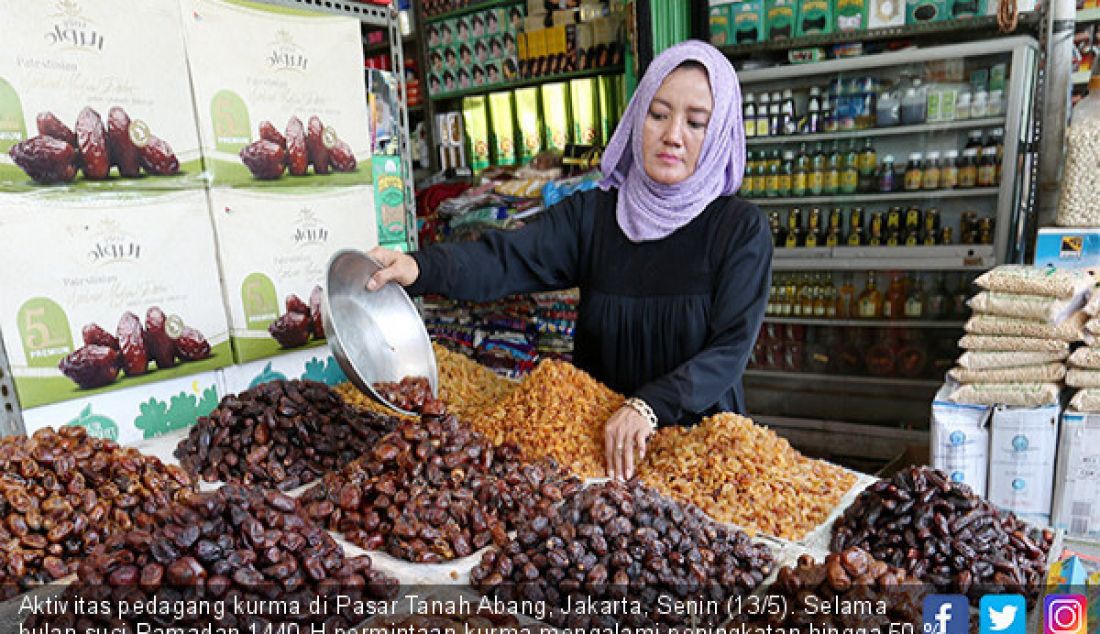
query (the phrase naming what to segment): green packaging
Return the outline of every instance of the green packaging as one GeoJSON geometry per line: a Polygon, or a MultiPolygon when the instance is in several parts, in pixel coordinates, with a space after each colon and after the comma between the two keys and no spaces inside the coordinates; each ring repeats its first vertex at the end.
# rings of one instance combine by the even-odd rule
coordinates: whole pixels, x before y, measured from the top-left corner
{"type": "Polygon", "coordinates": [[[797,35],[827,34],[833,32],[833,20],[831,0],[801,0],[798,13],[797,30],[797,35]]]}
{"type": "Polygon", "coordinates": [[[571,141],[571,121],[569,113],[569,84],[565,82],[543,84],[540,88],[544,117],[544,139],[546,149],[562,151],[571,141]]]}
{"type": "Polygon", "coordinates": [[[782,39],[789,39],[795,35],[797,6],[795,0],[766,0],[765,9],[765,31],[767,40],[782,39]]]}
{"type": "Polygon", "coordinates": [[[731,23],[730,16],[730,4],[726,3],[720,4],[716,4],[712,3],[709,9],[710,41],[714,46],[724,46],[732,43],[731,23]]]}
{"type": "Polygon", "coordinates": [[[513,97],[510,91],[492,93],[488,96],[491,127],[492,150],[495,165],[504,166],[516,165],[516,152],[513,97]]]}
{"type": "Polygon", "coordinates": [[[994,65],[990,68],[989,89],[991,91],[1001,90],[1002,92],[1005,90],[1006,70],[1006,63],[999,63],[994,65]]]}
{"type": "Polygon", "coordinates": [[[392,155],[374,155],[372,159],[373,182],[375,190],[374,197],[378,227],[378,242],[407,240],[404,180],[402,176],[401,157],[392,155]]]}
{"type": "Polygon", "coordinates": [[[469,165],[472,170],[477,171],[483,170],[490,166],[490,145],[487,102],[485,96],[472,96],[463,98],[463,116],[465,133],[469,148],[469,165]]]}
{"type": "Polygon", "coordinates": [[[947,19],[954,19],[975,17],[985,15],[987,8],[987,4],[986,0],[949,0],[949,9],[947,19]]]}
{"type": "Polygon", "coordinates": [[[604,144],[608,143],[614,130],[617,120],[618,107],[617,102],[619,98],[618,89],[618,79],[614,76],[602,76],[598,78],[599,84],[599,99],[600,103],[599,116],[602,140],[604,144]]]}
{"type": "Polygon", "coordinates": [[[601,141],[601,129],[599,119],[599,102],[598,81],[595,77],[570,80],[570,92],[573,123],[573,137],[574,143],[588,145],[599,145],[601,141]]]}
{"type": "Polygon", "coordinates": [[[908,25],[942,21],[947,19],[947,11],[946,0],[907,0],[906,23],[908,25]]]}
{"type": "Polygon", "coordinates": [[[764,13],[763,0],[743,0],[730,5],[730,44],[739,44],[762,41],[764,37],[764,13]]]}
{"type": "Polygon", "coordinates": [[[867,0],[835,0],[834,30],[838,32],[845,32],[862,31],[868,29],[868,9],[867,0]]]}
{"type": "Polygon", "coordinates": [[[514,91],[517,128],[517,146],[520,164],[526,164],[541,152],[543,148],[539,114],[539,87],[520,88],[514,91]]]}

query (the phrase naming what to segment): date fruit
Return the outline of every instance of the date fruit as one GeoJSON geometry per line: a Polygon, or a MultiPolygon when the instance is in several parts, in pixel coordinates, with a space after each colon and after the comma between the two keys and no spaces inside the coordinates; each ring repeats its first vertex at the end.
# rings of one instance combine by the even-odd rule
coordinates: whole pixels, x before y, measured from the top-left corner
{"type": "Polygon", "coordinates": [[[284,171],[286,162],[286,151],[276,143],[261,139],[247,146],[240,151],[240,156],[243,162],[257,179],[271,180],[281,177],[284,171]]]}
{"type": "Polygon", "coordinates": [[[59,368],[63,374],[72,380],[83,389],[91,389],[105,386],[115,381],[118,375],[119,353],[113,348],[95,344],[82,347],[72,352],[60,361],[59,368]]]}
{"type": "Polygon", "coordinates": [[[89,107],[85,107],[80,113],[77,120],[75,131],[80,152],[82,169],[85,177],[92,180],[102,180],[108,177],[111,164],[107,139],[107,133],[101,117],[98,112],[89,107]]]}
{"type": "Polygon", "coordinates": [[[43,184],[70,182],[75,178],[77,172],[76,161],[76,149],[68,143],[57,138],[42,135],[34,137],[12,146],[9,153],[14,163],[20,167],[34,181],[43,184]]]}
{"type": "Polygon", "coordinates": [[[141,166],[150,174],[159,175],[173,175],[179,173],[179,162],[170,145],[162,139],[151,134],[146,144],[138,149],[141,166]]]}
{"type": "Polygon", "coordinates": [[[269,141],[276,144],[285,149],[287,144],[286,138],[274,127],[270,121],[262,121],[259,126],[259,134],[261,139],[269,141]]]}
{"type": "Polygon", "coordinates": [[[310,309],[301,298],[294,294],[292,294],[287,296],[285,302],[286,312],[291,313],[296,313],[304,315],[308,317],[310,314],[310,309]]]}
{"type": "Polygon", "coordinates": [[[134,376],[145,374],[148,368],[149,354],[146,344],[144,331],[138,317],[131,312],[126,312],[120,319],[117,332],[121,353],[121,362],[122,368],[128,376],[134,376]]]}
{"type": "Polygon", "coordinates": [[[352,172],[356,170],[357,165],[357,161],[349,144],[342,140],[338,140],[330,152],[330,159],[333,169],[338,172],[352,172]]]}
{"type": "Polygon", "coordinates": [[[311,319],[306,315],[295,312],[288,312],[270,324],[268,329],[271,336],[284,348],[293,348],[305,345],[309,342],[311,319]]]}
{"type": "Polygon", "coordinates": [[[311,293],[309,310],[312,321],[313,338],[317,339],[326,339],[322,312],[323,292],[322,286],[315,286],[311,293]]]}
{"type": "Polygon", "coordinates": [[[96,345],[109,347],[117,351],[121,349],[117,338],[95,323],[88,323],[82,329],[82,336],[83,342],[87,345],[96,345]]]}
{"type": "Polygon", "coordinates": [[[328,174],[330,170],[330,150],[326,142],[324,125],[315,114],[309,119],[306,139],[309,161],[313,165],[315,174],[328,174]]]}
{"type": "Polygon", "coordinates": [[[168,369],[175,366],[175,343],[166,330],[167,319],[163,311],[155,306],[148,309],[145,322],[145,330],[149,352],[159,369],[168,369]]]}
{"type": "Polygon", "coordinates": [[[306,175],[308,171],[309,157],[307,146],[305,129],[301,121],[296,116],[292,116],[288,122],[286,130],[286,149],[287,167],[290,174],[296,176],[306,175]]]}
{"type": "Polygon", "coordinates": [[[209,357],[211,353],[211,346],[199,330],[191,327],[184,327],[181,331],[180,335],[175,341],[175,351],[179,358],[185,361],[198,361],[209,357]]]}
{"type": "Polygon", "coordinates": [[[127,177],[138,177],[141,173],[140,159],[138,150],[131,138],[130,133],[131,119],[122,107],[115,106],[109,110],[107,123],[108,145],[112,164],[117,165],[120,176],[127,177]]]}
{"type": "Polygon", "coordinates": [[[51,112],[42,112],[37,115],[36,119],[36,123],[39,134],[61,140],[73,146],[74,148],[78,146],[78,141],[75,133],[51,112]]]}

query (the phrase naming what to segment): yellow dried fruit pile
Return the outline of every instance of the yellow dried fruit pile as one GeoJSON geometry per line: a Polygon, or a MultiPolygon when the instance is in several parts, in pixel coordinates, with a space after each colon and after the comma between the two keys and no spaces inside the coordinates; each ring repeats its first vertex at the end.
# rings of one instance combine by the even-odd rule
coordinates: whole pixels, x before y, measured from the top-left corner
{"type": "Polygon", "coordinates": [[[516,388],[516,384],[496,374],[492,370],[461,354],[453,352],[438,344],[432,343],[436,357],[440,383],[440,398],[450,411],[463,421],[468,421],[484,410],[501,402],[516,388]]]}
{"type": "Polygon", "coordinates": [[[639,469],[639,476],[645,483],[678,500],[695,504],[714,519],[738,525],[752,534],[759,532],[788,539],[800,539],[825,520],[843,496],[856,483],[855,475],[833,464],[805,457],[772,431],[738,415],[724,413],[707,418],[694,428],[669,427],[660,429],[648,444],[646,457],[639,469]]]}

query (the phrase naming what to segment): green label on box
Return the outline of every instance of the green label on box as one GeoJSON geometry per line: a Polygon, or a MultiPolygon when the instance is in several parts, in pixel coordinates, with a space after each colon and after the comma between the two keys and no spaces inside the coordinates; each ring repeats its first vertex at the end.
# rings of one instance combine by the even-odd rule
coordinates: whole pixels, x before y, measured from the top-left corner
{"type": "Polygon", "coordinates": [[[796,23],[796,6],[793,0],[767,0],[765,20],[766,39],[777,39],[790,38],[795,35],[796,23]]]}
{"type": "Polygon", "coordinates": [[[66,423],[65,426],[75,426],[85,428],[90,436],[115,441],[118,439],[119,429],[117,423],[108,417],[92,413],[92,405],[88,404],[80,413],[78,417],[66,423]]]}
{"type": "Polygon", "coordinates": [[[56,368],[61,359],[72,352],[72,336],[67,315],[60,305],[48,298],[37,297],[26,301],[20,308],[17,314],[18,325],[28,367],[56,368]]]}
{"type": "Polygon", "coordinates": [[[495,157],[497,165],[508,166],[516,164],[516,148],[512,96],[511,92],[490,93],[489,98],[490,115],[492,122],[493,153],[495,157]]]}
{"type": "Polygon", "coordinates": [[[713,45],[718,46],[726,45],[731,43],[730,30],[730,18],[729,5],[719,5],[710,7],[710,40],[713,45]]]}
{"type": "Polygon", "coordinates": [[[731,44],[738,44],[762,41],[764,36],[763,21],[763,0],[745,0],[731,5],[731,44]]]}
{"type": "Polygon", "coordinates": [[[375,201],[378,224],[378,236],[380,242],[404,240],[406,235],[406,217],[404,201],[404,182],[401,172],[401,158],[396,156],[374,156],[373,165],[375,192],[375,201]]]}
{"type": "Polygon", "coordinates": [[[947,16],[946,0],[908,0],[907,5],[906,24],[915,24],[946,20],[947,16]]]}
{"type": "Polygon", "coordinates": [[[543,106],[545,133],[545,148],[553,150],[564,150],[566,145],[570,144],[571,130],[569,111],[569,88],[567,83],[553,83],[540,86],[543,106]]]}
{"type": "Polygon", "coordinates": [[[218,151],[236,154],[251,142],[249,113],[247,106],[241,97],[232,91],[222,90],[214,95],[211,101],[211,113],[215,138],[215,146],[218,151]]]}
{"type": "Polygon", "coordinates": [[[521,163],[526,164],[542,151],[542,142],[541,125],[539,109],[539,89],[535,87],[530,87],[515,90],[515,100],[519,139],[517,139],[521,163]]]}
{"type": "Polygon", "coordinates": [[[823,34],[832,33],[832,13],[830,0],[802,0],[799,12],[798,22],[799,26],[797,30],[799,35],[823,34]]]}
{"type": "Polygon", "coordinates": [[[0,77],[0,153],[6,154],[12,146],[24,140],[27,136],[21,99],[12,86],[4,79],[0,77]]]}
{"type": "Polygon", "coordinates": [[[470,147],[470,166],[475,171],[480,171],[490,166],[490,142],[488,124],[487,102],[484,96],[463,98],[463,116],[466,137],[470,147]]]}
{"type": "Polygon", "coordinates": [[[275,285],[267,275],[258,272],[251,274],[245,278],[241,286],[241,299],[248,328],[254,330],[266,330],[271,322],[279,318],[279,305],[275,285]]]}

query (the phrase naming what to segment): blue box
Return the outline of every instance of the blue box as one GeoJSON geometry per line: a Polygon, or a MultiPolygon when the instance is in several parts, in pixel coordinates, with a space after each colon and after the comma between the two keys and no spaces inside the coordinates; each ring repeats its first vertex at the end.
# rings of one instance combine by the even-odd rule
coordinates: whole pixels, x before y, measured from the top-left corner
{"type": "Polygon", "coordinates": [[[1100,228],[1044,228],[1039,230],[1036,245],[1034,264],[1038,266],[1051,266],[1062,269],[1083,269],[1100,268],[1100,228]]]}

